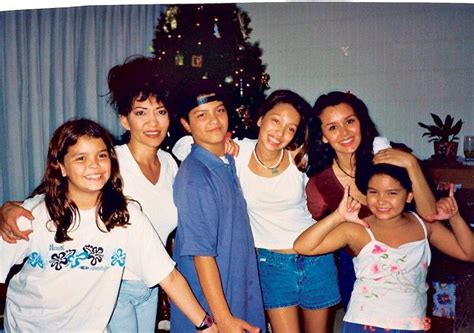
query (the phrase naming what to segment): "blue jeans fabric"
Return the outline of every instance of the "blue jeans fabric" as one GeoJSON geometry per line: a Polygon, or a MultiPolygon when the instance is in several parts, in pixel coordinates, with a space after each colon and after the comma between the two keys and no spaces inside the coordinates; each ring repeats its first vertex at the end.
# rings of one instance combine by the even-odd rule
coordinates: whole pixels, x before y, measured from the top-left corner
{"type": "Polygon", "coordinates": [[[343,322],[343,324],[340,332],[343,333],[423,333],[427,331],[421,330],[414,330],[392,329],[388,329],[366,325],[347,322],[343,322]]]}
{"type": "Polygon", "coordinates": [[[126,280],[122,280],[119,294],[115,308],[108,326],[108,331],[113,333],[118,332],[149,332],[151,333],[156,331],[156,322],[158,302],[158,287],[150,288],[145,285],[142,281],[126,280]]]}
{"type": "Polygon", "coordinates": [[[340,297],[337,282],[337,275],[334,260],[332,254],[317,256],[306,256],[295,254],[284,254],[264,249],[257,249],[259,271],[265,309],[270,309],[283,307],[296,306],[306,309],[318,309],[327,308],[340,302],[340,297]]]}

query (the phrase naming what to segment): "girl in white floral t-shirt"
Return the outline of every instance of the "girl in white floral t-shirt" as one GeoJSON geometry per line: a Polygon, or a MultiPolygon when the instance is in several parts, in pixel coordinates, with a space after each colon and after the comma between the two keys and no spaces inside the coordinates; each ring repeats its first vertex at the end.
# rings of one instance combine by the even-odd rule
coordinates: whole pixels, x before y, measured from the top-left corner
{"type": "Polygon", "coordinates": [[[302,233],[295,242],[294,247],[297,252],[307,255],[318,255],[334,251],[348,245],[357,256],[353,258],[356,280],[341,332],[390,332],[395,329],[399,332],[422,332],[429,328],[429,320],[426,319],[427,291],[426,277],[431,258],[430,243],[444,253],[461,260],[474,261],[474,235],[461,216],[451,188],[449,196],[437,202],[438,214],[432,217],[438,220],[449,219],[452,231],[439,222],[427,224],[414,212],[405,212],[405,205],[413,200],[411,182],[406,169],[388,164],[377,164],[368,171],[368,184],[365,190],[367,197],[367,205],[373,215],[361,220],[358,216],[361,205],[349,195],[349,188],[345,189],[344,197],[337,210],[302,233]]]}

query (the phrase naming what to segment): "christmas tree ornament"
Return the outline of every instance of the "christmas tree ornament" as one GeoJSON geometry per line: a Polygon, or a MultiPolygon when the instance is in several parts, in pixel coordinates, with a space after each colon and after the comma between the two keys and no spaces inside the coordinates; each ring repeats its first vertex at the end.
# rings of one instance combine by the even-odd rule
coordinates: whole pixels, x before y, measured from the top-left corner
{"type": "Polygon", "coordinates": [[[244,13],[240,11],[238,13],[238,18],[240,26],[240,30],[243,38],[245,40],[249,38],[246,27],[244,13]]]}
{"type": "Polygon", "coordinates": [[[268,82],[270,79],[270,75],[268,73],[264,72],[261,76],[261,86],[263,90],[271,89],[268,83],[268,82]]]}
{"type": "Polygon", "coordinates": [[[166,24],[172,29],[170,30],[175,30],[177,27],[177,20],[176,18],[179,10],[178,6],[169,6],[166,11],[166,24]]]}
{"type": "Polygon", "coordinates": [[[192,63],[191,61],[192,67],[197,67],[201,68],[202,66],[203,60],[203,56],[201,55],[192,55],[192,63]]]}
{"type": "Polygon", "coordinates": [[[178,51],[177,50],[177,54],[175,56],[175,65],[178,66],[183,66],[184,64],[184,55],[182,54],[178,51]]]}
{"type": "Polygon", "coordinates": [[[248,107],[242,104],[237,109],[236,107],[236,111],[239,117],[245,128],[245,129],[249,129],[251,125],[252,121],[251,115],[249,111],[248,107]]]}
{"type": "Polygon", "coordinates": [[[214,26],[214,36],[219,39],[221,38],[220,31],[219,33],[219,28],[217,23],[215,23],[214,26]]]}

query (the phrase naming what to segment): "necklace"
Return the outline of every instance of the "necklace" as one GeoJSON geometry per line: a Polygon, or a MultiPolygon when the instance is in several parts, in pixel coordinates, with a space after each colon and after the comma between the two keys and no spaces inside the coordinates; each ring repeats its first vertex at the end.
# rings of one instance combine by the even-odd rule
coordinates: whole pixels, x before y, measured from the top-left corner
{"type": "Polygon", "coordinates": [[[346,175],[351,178],[355,178],[355,176],[353,176],[345,171],[340,165],[337,156],[335,159],[336,164],[341,171],[346,175]]]}
{"type": "Polygon", "coordinates": [[[278,160],[274,165],[270,166],[266,166],[260,159],[257,154],[256,149],[257,145],[256,145],[253,151],[253,155],[255,158],[255,159],[260,166],[268,170],[272,170],[272,174],[276,174],[279,172],[278,168],[280,165],[283,159],[284,155],[284,149],[281,150],[281,154],[278,160]]]}

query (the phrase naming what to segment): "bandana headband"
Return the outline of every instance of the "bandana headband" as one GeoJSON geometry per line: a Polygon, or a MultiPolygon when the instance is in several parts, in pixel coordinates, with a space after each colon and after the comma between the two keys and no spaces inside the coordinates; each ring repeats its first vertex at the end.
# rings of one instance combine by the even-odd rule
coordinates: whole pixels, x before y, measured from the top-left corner
{"type": "Polygon", "coordinates": [[[199,97],[196,98],[196,106],[198,106],[211,102],[215,101],[220,100],[216,94],[215,93],[211,93],[211,94],[199,97]]]}

